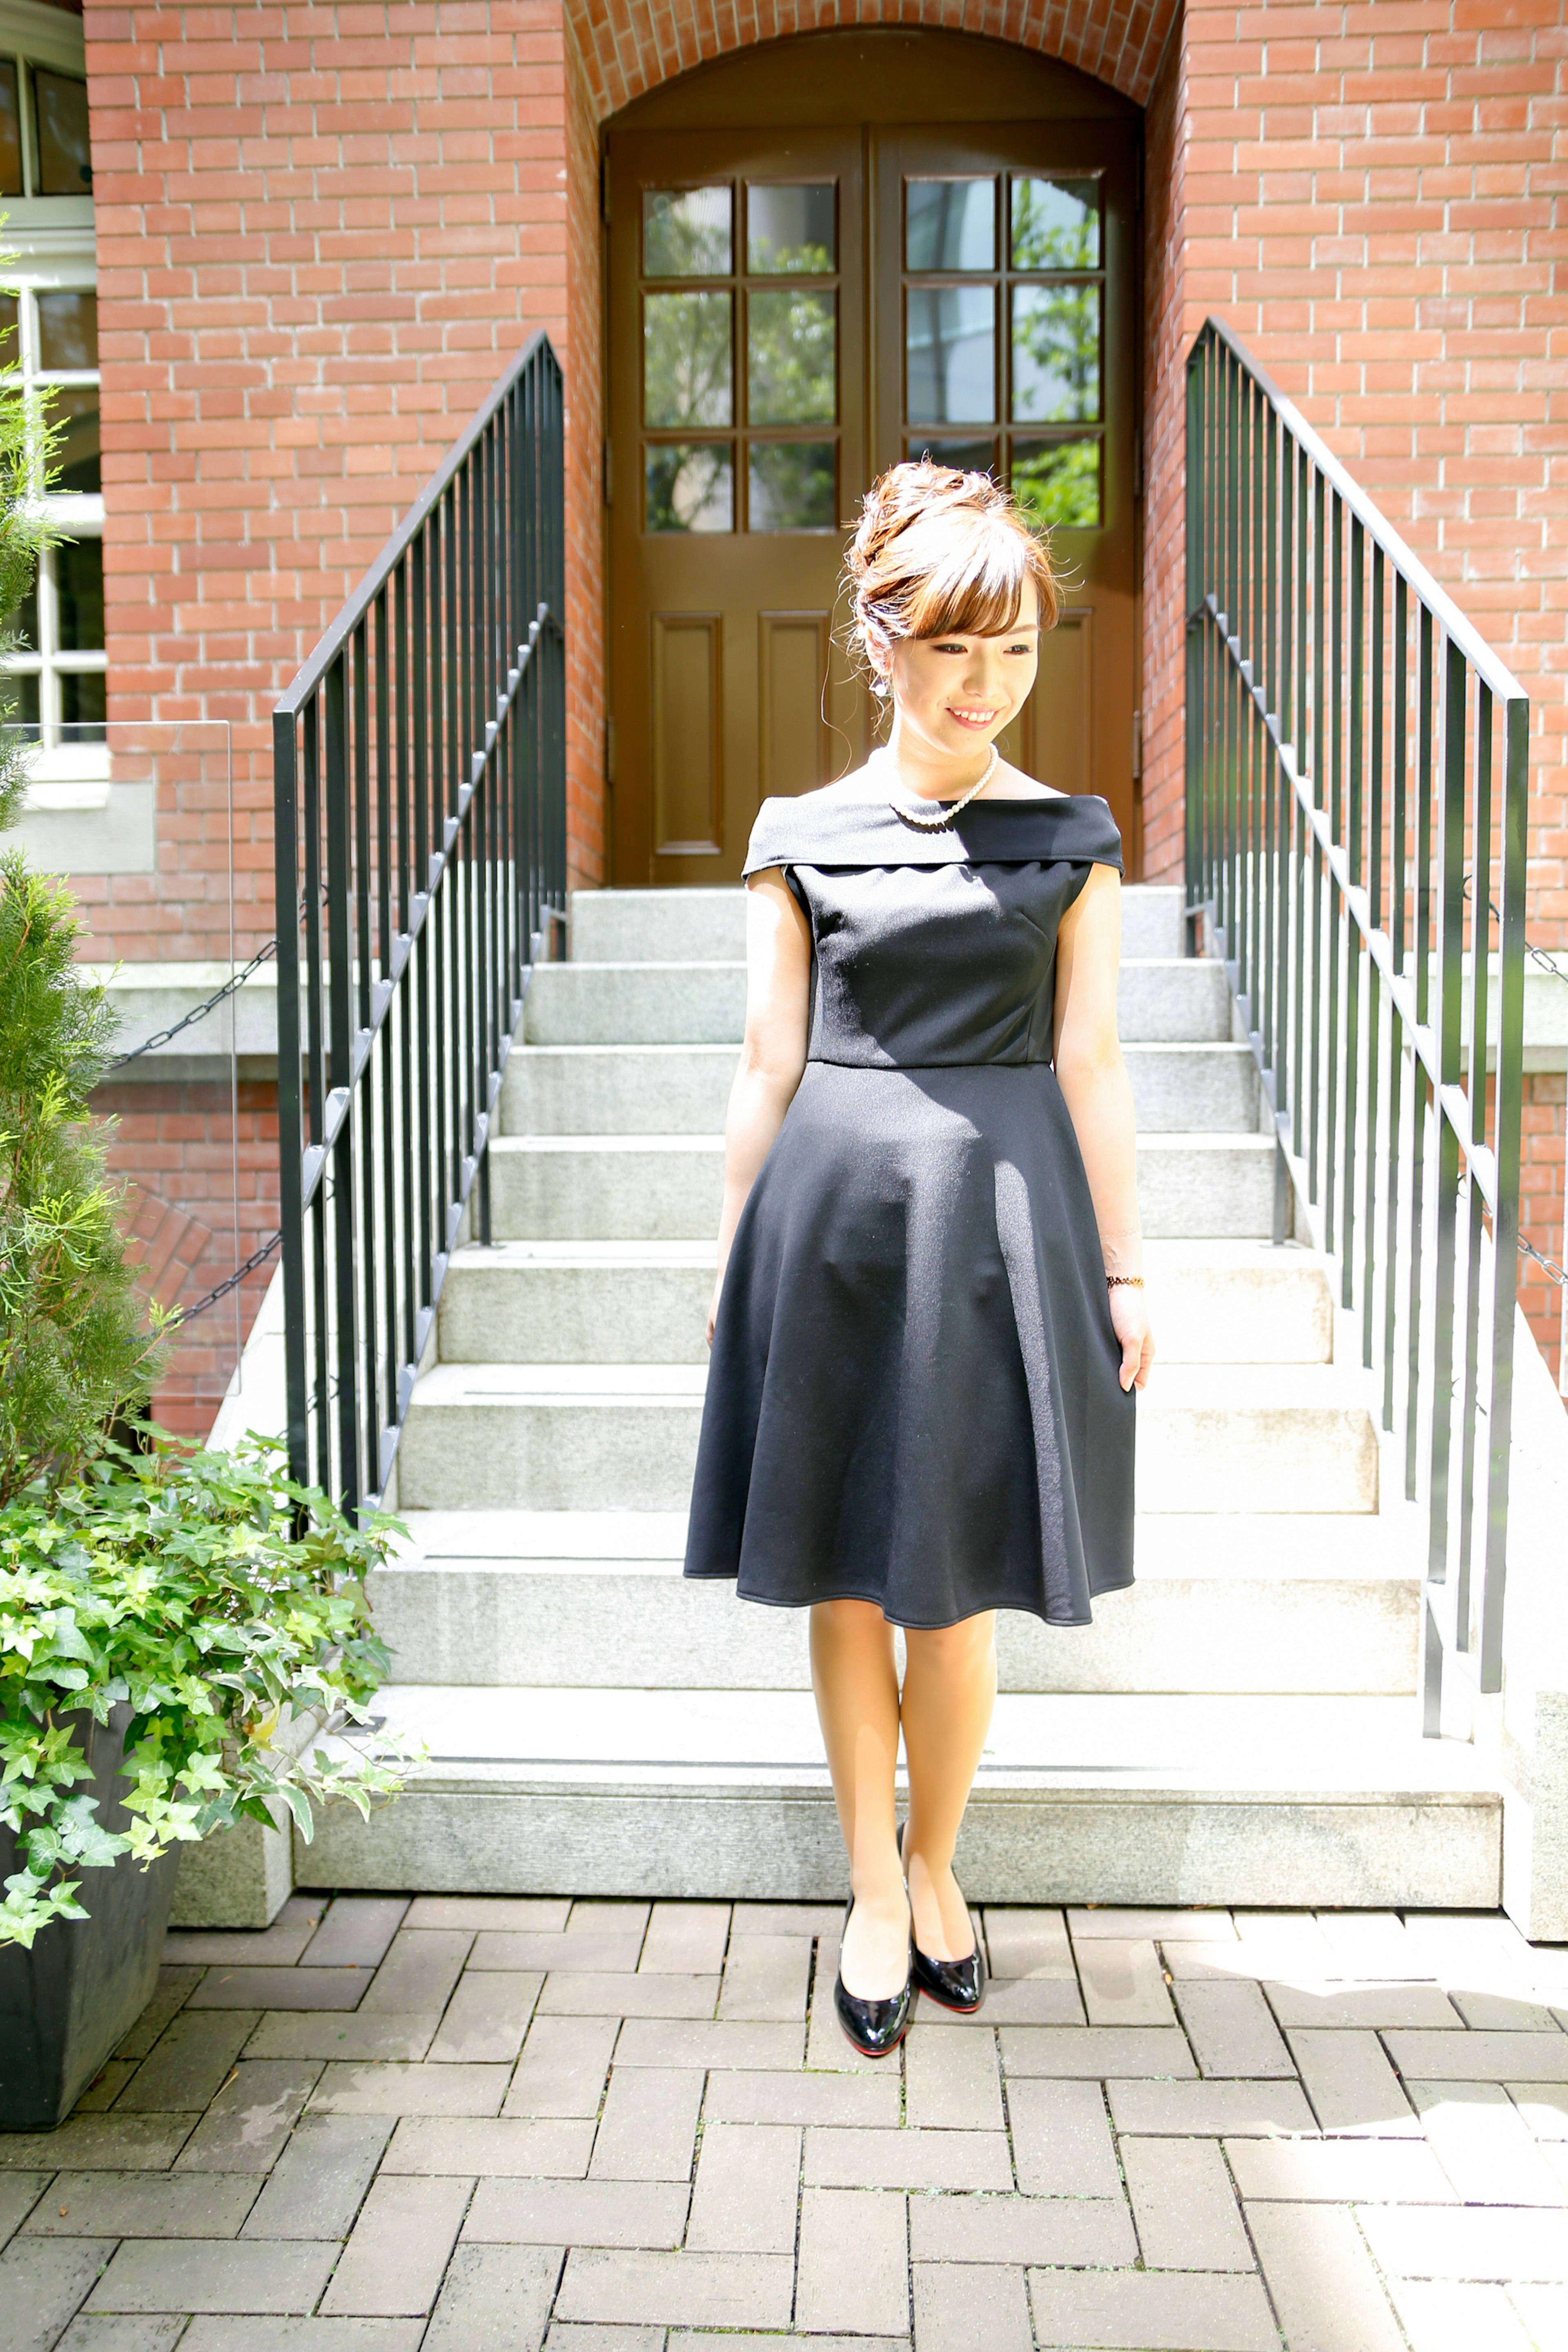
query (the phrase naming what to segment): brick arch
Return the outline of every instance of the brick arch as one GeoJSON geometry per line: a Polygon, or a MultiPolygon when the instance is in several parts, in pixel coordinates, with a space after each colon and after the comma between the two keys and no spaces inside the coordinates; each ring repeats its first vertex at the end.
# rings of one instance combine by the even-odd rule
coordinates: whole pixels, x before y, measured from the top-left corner
{"type": "Polygon", "coordinates": [[[866,25],[928,26],[986,36],[1031,48],[1085,71],[1142,106],[1147,100],[1179,0],[568,0],[568,10],[595,116],[602,120],[662,82],[700,64],[774,37],[866,25]]]}

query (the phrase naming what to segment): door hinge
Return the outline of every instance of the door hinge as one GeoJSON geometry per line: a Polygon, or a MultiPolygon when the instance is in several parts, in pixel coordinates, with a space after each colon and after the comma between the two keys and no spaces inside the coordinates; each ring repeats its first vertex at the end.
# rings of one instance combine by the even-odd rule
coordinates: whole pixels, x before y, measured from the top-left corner
{"type": "Polygon", "coordinates": [[[614,718],[607,715],[605,723],[604,751],[604,771],[605,783],[614,785],[616,779],[616,729],[614,718]]]}
{"type": "Polygon", "coordinates": [[[607,507],[613,505],[613,447],[610,438],[606,436],[602,442],[602,481],[604,504],[607,507]]]}
{"type": "Polygon", "coordinates": [[[1142,774],[1143,742],[1142,716],[1141,709],[1134,709],[1131,719],[1131,774],[1134,781],[1141,781],[1142,774]]]}

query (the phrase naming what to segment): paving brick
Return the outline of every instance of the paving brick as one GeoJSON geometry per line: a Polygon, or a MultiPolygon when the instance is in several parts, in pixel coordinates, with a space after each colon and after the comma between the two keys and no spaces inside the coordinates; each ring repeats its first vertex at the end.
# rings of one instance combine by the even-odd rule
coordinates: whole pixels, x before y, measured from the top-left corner
{"type": "Polygon", "coordinates": [[[1467,2032],[1456,2035],[1400,2031],[1386,2036],[1386,2046],[1395,2066],[1407,2080],[1511,2081],[1568,2084],[1568,2033],[1467,2032]]]}
{"type": "Polygon", "coordinates": [[[1093,2273],[1032,2268],[1026,2275],[1037,2341],[1052,2347],[1117,2347],[1120,2352],[1278,2352],[1279,2336],[1259,2280],[1222,2273],[1093,2273]]]}
{"type": "Polygon", "coordinates": [[[51,2242],[19,2238],[0,2255],[0,2309],[5,2310],[7,2352],[48,2352],[79,2308],[112,2251],[112,2241],[51,2242]]]}
{"type": "Polygon", "coordinates": [[[1428,1959],[1395,1912],[1321,1911],[1313,1915],[1344,1976],[1363,1979],[1419,1979],[1432,1974],[1428,1959]]]}
{"type": "Polygon", "coordinates": [[[1237,1941],[1237,1931],[1228,1910],[1120,1906],[1071,1907],[1065,1916],[1074,1942],[1086,1939],[1138,1940],[1163,1941],[1169,1937],[1186,1940],[1237,1941]]]}
{"type": "Polygon", "coordinates": [[[1381,2137],[1418,2135],[1420,2127],[1375,2033],[1350,2029],[1293,2029],[1288,2039],[1304,2086],[1323,2132],[1367,2133],[1381,2137]]]}
{"type": "Polygon", "coordinates": [[[384,1957],[410,1907],[405,1897],[340,1896],[334,1901],[303,1954],[301,1964],[308,1967],[377,1966],[384,1957]]]}
{"type": "Polygon", "coordinates": [[[382,2168],[387,2173],[511,2175],[581,2179],[586,2174],[594,2137],[594,2126],[586,2119],[467,2118],[406,2116],[399,2121],[382,2168]]]}
{"type": "Polygon", "coordinates": [[[1440,1986],[1426,1983],[1303,1986],[1268,1981],[1263,1988],[1277,2021],[1285,2028],[1362,2029],[1378,2032],[1402,2028],[1462,2031],[1464,2022],[1440,1986]]]}
{"type": "Polygon", "coordinates": [[[827,2125],[872,2128],[897,2128],[901,2121],[900,2086],[897,2072],[885,2069],[879,2077],[773,2072],[715,2072],[709,2076],[704,2109],[706,2118],[717,2121],[766,2124],[827,2125]]]}
{"type": "Polygon", "coordinates": [[[4,2245],[21,2226],[52,2177],[47,2170],[0,2173],[0,2246],[4,2245]]]}
{"type": "MultiPolygon", "coordinates": [[[[746,2023],[728,2021],[681,2021],[628,2018],[616,2043],[615,2062],[617,2066],[638,2065],[795,2071],[802,2065],[804,2036],[798,2025],[746,2023]]],[[[847,2052],[849,2046],[839,2033],[837,2038],[847,2052]]]]}
{"type": "Polygon", "coordinates": [[[124,2058],[144,2058],[200,1980],[200,1971],[195,1968],[163,1966],[159,1970],[153,1998],[138,2020],[117,2046],[116,2055],[124,2058]]]}
{"type": "Polygon", "coordinates": [[[1343,1967],[1312,1914],[1278,1911],[1254,1912],[1237,1910],[1231,1914],[1237,1936],[1247,1953],[1269,1956],[1277,1964],[1270,1967],[1269,1974],[1282,1979],[1305,1976],[1310,1980],[1357,1973],[1343,1967]]]}
{"type": "Polygon", "coordinates": [[[433,2009],[443,2011],[456,1985],[474,1939],[466,1930],[399,1929],[363,2000],[365,2011],[405,2013],[433,2009]]]}
{"type": "MultiPolygon", "coordinates": [[[[1290,2352],[1403,2352],[1400,2328],[1351,2212],[1311,2203],[1248,2203],[1245,2210],[1257,2253],[1290,2352]]],[[[1454,2215],[1429,2213],[1446,2228],[1454,2215]]]]}
{"type": "Polygon", "coordinates": [[[911,2262],[1023,2265],[1040,2264],[1098,2267],[1129,2266],[1137,2260],[1137,2243],[1125,2198],[1117,2197],[970,2196],[921,2196],[911,2199],[909,2212],[911,2262]]]}
{"type": "Polygon", "coordinates": [[[1568,2283],[1568,2231],[1561,2213],[1512,2209],[1465,2207],[1446,2209],[1368,2205],[1355,2210],[1377,2263],[1389,2275],[1504,2282],[1568,2283]]]}
{"type": "Polygon", "coordinates": [[[698,2251],[795,2254],[801,2151],[801,2131],[790,2126],[710,2122],[705,2126],[686,2241],[687,2247],[698,2251]]]}
{"type": "Polygon", "coordinates": [[[807,2189],[802,2194],[795,2325],[802,2335],[840,2330],[859,2335],[896,2335],[908,2326],[907,2222],[904,2197],[889,2191],[807,2189]]]}
{"type": "Polygon", "coordinates": [[[238,2231],[261,2186],[259,2176],[83,2172],[60,2172],[47,2197],[37,2205],[22,2234],[60,2238],[233,2238],[238,2231]]]}
{"type": "Polygon", "coordinates": [[[869,2075],[887,2072],[887,2062],[868,2058],[848,2042],[837,2021],[833,1996],[837,1960],[837,1945],[821,1948],[811,2003],[806,2041],[805,2066],[811,2072],[869,2075]]]}
{"type": "Polygon", "coordinates": [[[1334,2140],[1238,2138],[1223,2143],[1239,2193],[1244,2200],[1340,2203],[1379,2202],[1453,2204],[1458,2200],[1452,2184],[1425,2141],[1363,2139],[1334,2140]]]}
{"type": "Polygon", "coordinates": [[[216,2095],[258,2020],[257,2012],[223,2011],[194,2014],[185,2012],[174,2018],[121,2095],[115,2116],[141,2112],[174,2113],[205,2108],[216,2095]]]}
{"type": "Polygon", "coordinates": [[[989,2033],[1001,2025],[1047,2025],[1082,2026],[1086,2016],[1076,1979],[1026,1979],[990,1981],[982,2011],[969,2017],[922,1999],[916,2012],[921,2023],[951,2031],[989,2033]]]}
{"type": "Polygon", "coordinates": [[[1535,2352],[1568,2352],[1568,2289],[1516,2283],[1508,2288],[1508,2298],[1523,2320],[1535,2352]]]}
{"type": "Polygon", "coordinates": [[[741,1934],[803,1936],[806,1937],[838,1937],[843,1922],[843,1905],[781,1904],[739,1902],[732,1906],[731,1933],[741,1934]]]}
{"type": "Polygon", "coordinates": [[[1413,1912],[1406,1916],[1406,1932],[1426,1967],[1444,1983],[1481,1987],[1530,1982],[1533,1958],[1530,1945],[1511,1921],[1500,1914],[1413,1912]]]}
{"type": "Polygon", "coordinates": [[[458,1981],[427,2054],[428,2063],[511,2063],[517,2059],[543,1979],[537,1973],[498,1971],[479,1974],[468,1969],[458,1981]]]}
{"type": "Polygon", "coordinates": [[[1560,2206],[1565,2202],[1564,2188],[1522,2116],[1500,2084],[1459,2082],[1413,2084],[1410,2095],[1427,2140],[1461,2198],[1469,2204],[1560,2206]]]}
{"type": "Polygon", "coordinates": [[[295,1963],[310,1944],[327,1907],[326,1896],[296,1895],[287,1898],[277,1918],[264,1930],[172,1930],[166,1935],[162,1957],[164,1964],[211,1967],[256,1964],[289,1966],[295,1963]]]}
{"type": "Polygon", "coordinates": [[[80,2115],[105,2111],[112,2106],[137,2067],[139,2061],[113,2058],[107,2062],[76,2102],[72,2114],[80,2115]]]}
{"type": "Polygon", "coordinates": [[[906,2189],[1011,2190],[1014,2168],[1004,2132],[903,2129],[896,2132],[813,2126],[806,2130],[803,2177],[812,2188],[879,2188],[906,2189]]]}
{"type": "Polygon", "coordinates": [[[686,2332],[668,2337],[665,2328],[605,2326],[552,2321],[543,2352],[667,2352],[667,2343],[721,2346],[722,2352],[733,2352],[734,2347],[760,2343],[776,2347],[779,2340],[775,2336],[762,2339],[735,2336],[727,2331],[718,2336],[686,2332]]]}
{"type": "Polygon", "coordinates": [[[1390,2280],[1391,2298],[1415,2352],[1532,2352],[1538,2339],[1525,2327],[1503,2286],[1390,2280]]]}
{"type": "MultiPolygon", "coordinates": [[[[910,2352],[909,2335],[893,2337],[858,2334],[852,2336],[790,2334],[784,2336],[724,2333],[698,2330],[671,2330],[668,2338],[668,2352],[782,2352],[782,2347],[809,2345],[809,2352],[910,2352]]],[[[626,2352],[621,2343],[611,2345],[606,2338],[599,2352],[626,2352]]]]}
{"type": "Polygon", "coordinates": [[[391,2177],[384,2170],[370,2189],[321,2305],[322,2315],[401,2316],[428,2313],[435,2301],[474,2185],[472,2179],[414,2179],[391,2177]]]}
{"type": "Polygon", "coordinates": [[[1110,2080],[1106,2089],[1116,2130],[1147,2136],[1265,2136],[1317,2131],[1314,2118],[1302,2091],[1295,2084],[1216,2081],[1187,2084],[1110,2080]]]}
{"type": "Polygon", "coordinates": [[[172,2164],[200,2117],[196,2112],[167,2114],[73,2116],[50,2133],[0,2133],[0,2171],[45,2168],[163,2170],[172,2164]]]}
{"type": "Polygon", "coordinates": [[[554,1933],[563,1929],[571,1906],[566,1898],[484,1896],[423,1896],[414,1899],[403,1923],[411,1928],[444,1928],[474,1932],[510,1931],[554,1933]]]}
{"type": "MultiPolygon", "coordinates": [[[[731,1928],[731,1906],[724,1904],[663,1902],[654,1904],[638,1965],[643,1973],[711,1974],[721,1971],[731,1928]]],[[[770,1931],[752,1929],[750,1935],[765,1935],[770,1931]]]]}
{"type": "Polygon", "coordinates": [[[1058,1910],[985,1907],[982,1915],[992,1973],[999,1979],[1076,1980],[1076,1971],[1064,1916],[1058,1910]]]}
{"type": "Polygon", "coordinates": [[[1160,1947],[1165,1969],[1175,1981],[1217,1979],[1226,1981],[1260,1980],[1275,1973],[1266,1948],[1244,1947],[1238,1938],[1221,1943],[1165,1938],[1160,1947]]]}
{"type": "Polygon", "coordinates": [[[306,2115],[301,2118],[244,2227],[244,2237],[289,2240],[342,2239],[348,2235],[395,2126],[385,2116],[306,2115]]]}
{"type": "Polygon", "coordinates": [[[643,1941],[637,1935],[624,1936],[484,1930],[476,1935],[468,1964],[469,1970],[547,1971],[557,1968],[600,1974],[630,1973],[637,1971],[643,1941]]]}
{"type": "Polygon", "coordinates": [[[704,2079],[699,2069],[616,2068],[612,2074],[588,2170],[591,2177],[610,2179],[687,2181],[690,2179],[704,2079]]]}
{"type": "Polygon", "coordinates": [[[1250,2271],[1255,2266],[1221,2147],[1211,2140],[1140,2139],[1125,2136],[1119,2146],[1143,2263],[1147,2269],[1250,2271]]]}
{"type": "Polygon", "coordinates": [[[1076,1956],[1089,2023],[1100,2027],[1173,2026],[1175,2020],[1160,1958],[1152,1941],[1089,1938],[1078,1946],[1076,1956]]]}
{"type": "Polygon", "coordinates": [[[681,2244],[691,2193],[684,2183],[553,2180],[491,2177],[479,2179],[462,2231],[464,2242],[537,2244],[556,2248],[574,2244],[615,2248],[675,2249],[681,2244]]]}
{"type": "Polygon", "coordinates": [[[1027,2195],[1122,2199],[1122,2186],[1101,2088],[1094,2082],[1015,2079],[1007,2084],[1007,2103],[1018,2188],[1027,2195]]]}
{"type": "Polygon", "coordinates": [[[573,1902],[566,1924],[568,1933],[636,1935],[640,1940],[646,1934],[652,1906],[646,1902],[582,1898],[573,1902]]]}
{"type": "Polygon", "coordinates": [[[1295,2067],[1259,1987],[1255,1982],[1184,1979],[1176,1995],[1180,2019],[1202,2074],[1205,2076],[1254,2079],[1293,2077],[1295,2067]]]}
{"type": "Polygon", "coordinates": [[[596,2015],[678,2020],[712,2019],[721,1980],[716,1976],[697,1977],[654,1974],[617,1975],[556,1968],[547,1976],[538,2006],[542,2014],[596,2015]]]}
{"type": "Polygon", "coordinates": [[[500,2113],[504,2116],[593,2116],[598,2114],[619,2025],[614,2018],[542,2018],[535,2014],[500,2113]]]}
{"type": "Polygon", "coordinates": [[[153,2316],[79,2314],[59,2340],[56,2352],[172,2352],[186,2326],[185,2315],[153,2316]]]}
{"type": "Polygon", "coordinates": [[[735,1934],[730,1943],[718,2001],[718,2013],[721,2019],[762,2021],[791,2021],[805,2019],[812,1949],[802,1938],[735,1934]]]}
{"type": "Polygon", "coordinates": [[[418,2352],[426,2326],[425,2319],[399,2320],[350,2318],[208,2319],[197,2316],[179,2341],[182,2352],[418,2352]]]}
{"type": "Polygon", "coordinates": [[[268,2170],[286,2141],[321,2070],[317,2063],[292,2061],[257,2061],[243,2059],[237,2065],[181,2152],[177,2168],[257,2174],[268,2170]]]}
{"type": "Polygon", "coordinates": [[[358,2063],[331,2063],[324,2069],[309,2105],[312,2113],[383,2114],[431,2116],[497,2116],[510,2077],[507,2067],[450,2064],[436,2067],[392,2062],[358,2063]]]}
{"type": "Polygon", "coordinates": [[[1004,2126],[1001,2090],[994,2038],[989,2034],[951,2034],[920,2021],[906,2038],[904,2056],[908,2121],[914,2126],[999,2132],[1004,2126]]]}
{"type": "Polygon", "coordinates": [[[1497,1992],[1453,1989],[1449,1997],[1468,2028],[1500,2032],[1550,2032],[1558,2030],[1551,2008],[1543,2002],[1497,1992]]]}
{"type": "Polygon", "coordinates": [[[330,1970],[295,1967],[230,1967],[208,1969],[186,2003],[186,2015],[204,2010],[349,2011],[356,2009],[370,1985],[374,1972],[367,1969],[341,1968],[330,1970]]]}
{"type": "Polygon", "coordinates": [[[218,2242],[187,2240],[125,2241],[88,2297],[90,2311],[224,2313],[259,2315],[305,2315],[314,2309],[339,2253],[337,2245],[289,2243],[237,2239],[218,2242]]]}
{"type": "Polygon", "coordinates": [[[423,2352],[540,2352],[563,2260],[555,2248],[463,2243],[454,2252],[424,2340],[423,2352]]]}
{"type": "Polygon", "coordinates": [[[916,2263],[911,2273],[915,2352],[1035,2352],[1024,2272],[992,2266],[916,2263]]]}
{"type": "Polygon", "coordinates": [[[786,2256],[571,2250],[555,2306],[560,2319],[675,2326],[782,2328],[789,2325],[794,2264],[786,2256]]]}
{"type": "Polygon", "coordinates": [[[1568,2140],[1568,2085],[1509,2081],[1505,2086],[1538,2139],[1568,2140]]]}
{"type": "Polygon", "coordinates": [[[1143,2076],[1174,2079],[1195,2076],[1196,2068],[1184,2035],[1174,2028],[1110,2027],[1058,2028],[1025,2026],[1002,2029],[1001,2044],[1004,2069],[1007,2074],[1108,2079],[1143,2076]]]}
{"type": "Polygon", "coordinates": [[[272,2012],[263,2017],[246,2048],[247,2058],[395,2062],[422,2060],[440,2023],[439,2011],[411,2014],[363,2013],[342,2016],[272,2012]]]}

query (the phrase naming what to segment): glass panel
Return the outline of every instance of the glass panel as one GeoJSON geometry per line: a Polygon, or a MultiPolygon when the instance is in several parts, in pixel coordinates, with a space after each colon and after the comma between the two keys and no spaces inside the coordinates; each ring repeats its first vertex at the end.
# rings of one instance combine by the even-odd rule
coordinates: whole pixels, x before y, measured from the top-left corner
{"type": "Polygon", "coordinates": [[[681,444],[645,447],[645,528],[651,532],[722,532],[733,530],[733,456],[728,444],[681,444]]]}
{"type": "Polygon", "coordinates": [[[752,424],[833,423],[836,416],[836,296],[796,292],[751,294],[747,308],[748,375],[748,420],[752,424]]]}
{"type": "Polygon", "coordinates": [[[749,453],[748,509],[750,529],[754,531],[829,530],[837,524],[835,445],[831,442],[752,443],[749,453]]]}
{"type": "Polygon", "coordinates": [[[1024,422],[1057,422],[1097,418],[1100,413],[1100,289],[1096,284],[1050,287],[1015,285],[1012,297],[1013,419],[1024,422]]]}
{"type": "Polygon", "coordinates": [[[41,679],[36,672],[13,677],[6,680],[6,689],[11,700],[11,707],[4,723],[28,740],[37,742],[41,734],[41,679]]]}
{"type": "Polygon", "coordinates": [[[24,194],[18,95],[17,72],[14,59],[0,60],[0,195],[13,196],[24,194]]]}
{"type": "Polygon", "coordinates": [[[37,298],[39,350],[38,367],[44,373],[83,372],[98,368],[97,295],[93,290],[40,292],[37,298]]]}
{"type": "Polygon", "coordinates": [[[911,270],[965,272],[992,270],[995,265],[995,181],[991,178],[970,180],[911,180],[906,183],[906,267],[911,270]]]}
{"type": "Polygon", "coordinates": [[[731,268],[731,190],[726,185],[679,191],[645,190],[643,196],[643,269],[647,277],[727,276],[731,268]]]}
{"type": "Polygon", "coordinates": [[[1013,268],[1025,270],[1092,269],[1100,266],[1100,188],[1098,181],[1065,181],[1015,177],[1011,188],[1011,241],[1013,268]]]}
{"type": "Polygon", "coordinates": [[[991,440],[954,440],[911,436],[907,445],[907,455],[911,460],[929,457],[938,464],[961,471],[996,474],[995,444],[991,440]]]}
{"type": "Polygon", "coordinates": [[[106,699],[106,672],[100,671],[79,673],[58,672],[59,692],[62,739],[67,741],[99,742],[105,741],[106,699]]]}
{"type": "Polygon", "coordinates": [[[75,541],[62,541],[54,551],[58,619],[58,646],[62,652],[101,651],[104,647],[104,604],[102,543],[97,537],[75,541]]]}
{"type": "Polygon", "coordinates": [[[34,68],[39,173],[39,194],[45,195],[82,194],[90,191],[92,183],[86,82],[34,68]]]}
{"type": "Polygon", "coordinates": [[[14,366],[20,362],[20,344],[17,337],[18,317],[18,298],[14,294],[0,294],[0,366],[14,366]]]}
{"type": "Polygon", "coordinates": [[[650,425],[728,425],[732,421],[731,327],[732,297],[726,293],[645,295],[644,300],[644,422],[650,425]]]}
{"type": "Polygon", "coordinates": [[[829,273],[834,268],[836,247],[835,186],[834,183],[789,185],[747,185],[747,268],[760,275],[829,273]]]}
{"type": "Polygon", "coordinates": [[[96,494],[101,491],[100,393],[96,386],[58,390],[49,397],[47,413],[48,419],[63,427],[57,452],[55,478],[49,487],[57,493],[96,494]]]}
{"type": "Polygon", "coordinates": [[[1038,523],[1061,528],[1096,528],[1101,521],[1101,446],[1098,438],[1047,444],[1014,443],[1012,464],[1012,488],[1020,506],[1038,523]]]}
{"type": "Polygon", "coordinates": [[[907,298],[907,415],[911,420],[940,422],[990,422],[995,415],[994,376],[995,297],[990,287],[909,290],[907,298]]]}
{"type": "Polygon", "coordinates": [[[5,617],[0,629],[11,642],[8,650],[37,652],[38,648],[38,617],[36,583],[18,606],[5,617]]]}

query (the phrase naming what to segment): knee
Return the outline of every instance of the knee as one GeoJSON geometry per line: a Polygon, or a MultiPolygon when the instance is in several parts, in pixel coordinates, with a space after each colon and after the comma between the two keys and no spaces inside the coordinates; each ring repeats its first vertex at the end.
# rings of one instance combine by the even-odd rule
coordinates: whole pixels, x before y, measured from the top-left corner
{"type": "Polygon", "coordinates": [[[982,1669],[993,1655],[994,1644],[994,1612],[985,1612],[942,1628],[908,1630],[906,1636],[908,1655],[911,1664],[942,1675],[965,1675],[982,1669]]]}
{"type": "Polygon", "coordinates": [[[814,1602],[810,1613],[813,1643],[825,1640],[837,1645],[891,1647],[891,1629],[879,1605],[852,1598],[814,1602]]]}

